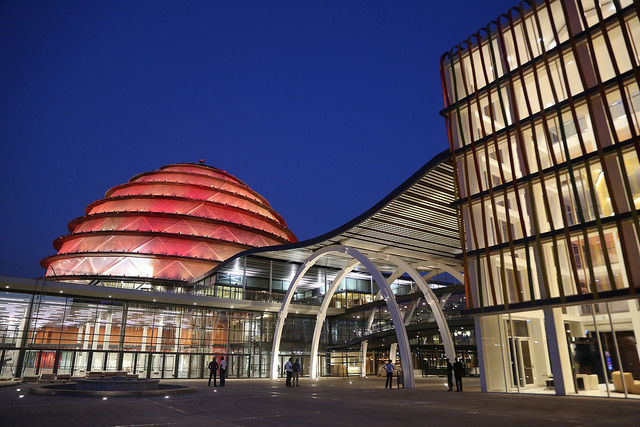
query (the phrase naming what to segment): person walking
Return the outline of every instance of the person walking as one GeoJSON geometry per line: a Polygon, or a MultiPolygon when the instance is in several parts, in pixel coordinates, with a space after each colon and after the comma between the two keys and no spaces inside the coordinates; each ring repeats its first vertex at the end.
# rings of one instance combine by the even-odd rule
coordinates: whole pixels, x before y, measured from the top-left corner
{"type": "Polygon", "coordinates": [[[393,389],[393,380],[394,366],[389,358],[388,363],[384,365],[384,367],[386,371],[386,377],[385,388],[393,389]]]}
{"type": "Polygon", "coordinates": [[[216,360],[215,355],[213,355],[213,360],[209,363],[208,367],[210,370],[210,374],[209,378],[208,387],[210,387],[212,378],[213,378],[214,387],[218,386],[217,385],[216,383],[217,371],[219,367],[219,366],[216,360]]]}
{"type": "Polygon", "coordinates": [[[299,377],[301,370],[301,366],[299,362],[299,359],[296,359],[292,366],[293,374],[293,382],[297,388],[299,385],[299,377]]]}
{"type": "Polygon", "coordinates": [[[450,392],[453,391],[453,366],[450,361],[451,360],[447,359],[447,365],[446,369],[447,373],[447,379],[448,390],[446,391],[450,392]]]}
{"type": "Polygon", "coordinates": [[[290,359],[285,363],[286,379],[286,387],[290,387],[292,386],[291,382],[293,373],[292,360],[292,358],[288,358],[290,359]]]}
{"type": "Polygon", "coordinates": [[[219,366],[220,374],[220,385],[224,387],[225,386],[226,372],[227,362],[224,360],[224,356],[222,356],[220,362],[219,366]]]}
{"type": "Polygon", "coordinates": [[[455,363],[453,365],[453,369],[455,377],[456,387],[456,392],[461,392],[463,391],[462,382],[462,377],[464,374],[464,366],[461,360],[461,358],[457,358],[455,363]]]}

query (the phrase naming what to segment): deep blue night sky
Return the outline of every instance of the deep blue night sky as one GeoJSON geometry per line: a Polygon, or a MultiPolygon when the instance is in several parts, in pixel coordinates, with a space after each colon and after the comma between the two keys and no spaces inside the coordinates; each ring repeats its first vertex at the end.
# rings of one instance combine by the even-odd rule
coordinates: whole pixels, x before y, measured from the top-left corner
{"type": "Polygon", "coordinates": [[[67,222],[82,215],[87,204],[102,197],[109,188],[127,181],[133,176],[169,163],[205,161],[229,172],[263,195],[286,220],[301,241],[334,229],[367,210],[448,145],[444,120],[438,115],[443,105],[439,69],[440,56],[515,4],[516,0],[434,2],[430,1],[180,1],[150,0],[126,1],[48,1],[0,0],[0,222],[2,226],[0,269],[2,275],[33,277],[44,274],[38,260],[54,252],[52,241],[67,232],[67,222]]]}

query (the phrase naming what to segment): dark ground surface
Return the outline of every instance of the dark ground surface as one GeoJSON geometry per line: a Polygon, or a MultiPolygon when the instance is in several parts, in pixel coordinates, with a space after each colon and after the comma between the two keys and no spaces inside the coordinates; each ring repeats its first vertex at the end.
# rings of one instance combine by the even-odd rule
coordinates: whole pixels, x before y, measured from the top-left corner
{"type": "Polygon", "coordinates": [[[545,425],[580,426],[640,426],[640,399],[615,399],[543,395],[480,393],[478,378],[465,378],[465,393],[447,392],[442,377],[417,378],[415,389],[384,389],[384,378],[371,377],[364,379],[323,378],[317,381],[304,378],[300,387],[286,388],[283,381],[260,379],[228,380],[226,387],[208,388],[205,380],[162,380],[161,384],[178,384],[196,388],[196,392],[154,396],[108,397],[89,397],[37,395],[29,392],[37,384],[24,384],[0,388],[0,426],[187,426],[277,426],[286,425],[309,426],[403,426],[414,425],[437,426],[541,426],[545,425]]]}

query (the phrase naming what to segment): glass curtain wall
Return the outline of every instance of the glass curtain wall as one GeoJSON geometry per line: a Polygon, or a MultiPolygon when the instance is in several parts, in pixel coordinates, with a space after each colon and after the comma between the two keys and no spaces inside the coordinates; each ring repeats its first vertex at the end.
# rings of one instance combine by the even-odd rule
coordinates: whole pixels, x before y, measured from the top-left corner
{"type": "Polygon", "coordinates": [[[443,61],[443,80],[447,103],[446,114],[455,161],[461,211],[465,218],[464,247],[469,275],[477,285],[470,302],[472,307],[517,304],[543,299],[621,290],[640,279],[631,267],[640,261],[640,222],[636,211],[640,205],[640,186],[637,181],[640,152],[636,143],[640,119],[640,97],[637,68],[640,63],[640,20],[632,2],[547,1],[505,16],[468,40],[465,49],[454,50],[443,61]]]}
{"type": "Polygon", "coordinates": [[[597,397],[624,397],[640,399],[640,365],[638,341],[640,334],[640,313],[637,299],[624,300],[568,306],[558,310],[558,317],[552,320],[546,319],[543,310],[486,316],[478,318],[484,358],[484,368],[487,391],[522,393],[555,393],[555,377],[564,376],[566,393],[597,397]],[[558,322],[563,335],[556,336],[561,368],[552,370],[548,345],[556,345],[547,341],[549,322],[558,322]],[[500,360],[504,363],[495,363],[500,360]]]}
{"type": "Polygon", "coordinates": [[[522,2],[442,57],[442,70],[446,117],[464,228],[462,241],[466,272],[470,284],[469,307],[479,310],[497,306],[504,314],[479,317],[487,391],[555,392],[559,384],[564,393],[635,396],[636,367],[637,300],[609,300],[636,294],[635,284],[639,283],[640,243],[639,125],[640,108],[640,18],[634,1],[548,0],[536,2],[522,2]],[[540,310],[536,306],[551,299],[557,308],[540,310]],[[580,307],[566,302],[591,300],[580,307]]]}
{"type": "Polygon", "coordinates": [[[239,377],[267,377],[275,322],[273,315],[265,313],[133,303],[99,300],[5,293],[0,308],[0,372],[3,378],[49,374],[69,374],[80,377],[91,371],[117,371],[144,377],[175,378],[201,378],[206,372],[206,366],[212,354],[232,356],[233,366],[228,375],[239,377]],[[17,362],[22,356],[23,360],[21,373],[17,371],[17,362]]]}

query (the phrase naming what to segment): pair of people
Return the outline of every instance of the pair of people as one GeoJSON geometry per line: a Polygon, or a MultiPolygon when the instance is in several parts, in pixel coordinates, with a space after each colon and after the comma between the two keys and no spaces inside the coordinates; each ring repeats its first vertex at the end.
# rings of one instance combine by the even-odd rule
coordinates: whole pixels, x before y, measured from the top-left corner
{"type": "Polygon", "coordinates": [[[224,361],[224,356],[221,357],[219,365],[216,359],[214,354],[213,359],[209,364],[208,367],[210,369],[210,373],[208,385],[210,388],[212,379],[213,377],[214,387],[216,387],[217,374],[218,368],[220,372],[220,385],[225,387],[226,369],[227,365],[225,359],[224,361]]]}
{"type": "Polygon", "coordinates": [[[288,358],[290,359],[285,363],[286,379],[286,386],[289,387],[295,386],[299,386],[299,377],[301,369],[301,366],[298,358],[292,364],[292,358],[288,358]]]}

